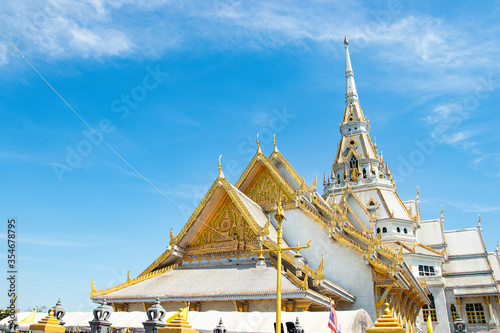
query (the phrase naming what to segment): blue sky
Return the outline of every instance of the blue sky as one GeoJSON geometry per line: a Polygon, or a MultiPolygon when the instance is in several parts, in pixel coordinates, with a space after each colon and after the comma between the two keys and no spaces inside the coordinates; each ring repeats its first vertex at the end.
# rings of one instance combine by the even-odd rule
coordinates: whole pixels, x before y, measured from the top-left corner
{"type": "MultiPolygon", "coordinates": [[[[3,126],[0,135],[1,209],[4,228],[0,233],[4,245],[7,218],[16,218],[18,227],[19,305],[22,310],[37,305],[53,306],[59,297],[68,311],[89,311],[95,306],[89,301],[91,279],[99,290],[124,282],[129,269],[134,278],[167,248],[171,226],[177,233],[216,177],[218,157],[221,153],[224,173],[233,184],[255,153],[255,134],[261,132],[261,146],[266,155],[272,151],[271,133],[276,133],[278,147],[309,185],[317,174],[329,173],[340,135],[338,128],[343,113],[345,88],[343,36],[347,34],[361,106],[371,123],[371,132],[395,176],[402,200],[413,198],[419,185],[423,219],[437,218],[443,204],[446,229],[475,227],[481,213],[484,239],[489,251],[494,250],[499,231],[500,135],[498,130],[500,97],[499,3],[407,1],[356,2],[334,1],[301,2],[102,1],[49,0],[43,1],[7,2],[0,11],[1,29],[45,78],[92,127],[99,129],[104,139],[135,168],[169,197],[163,196],[139,176],[103,143],[87,133],[89,128],[58,98],[3,37],[0,41],[0,120],[3,126]]],[[[7,294],[2,292],[2,306],[7,306],[7,294]]],[[[1,258],[6,261],[5,245],[1,258]]]]}

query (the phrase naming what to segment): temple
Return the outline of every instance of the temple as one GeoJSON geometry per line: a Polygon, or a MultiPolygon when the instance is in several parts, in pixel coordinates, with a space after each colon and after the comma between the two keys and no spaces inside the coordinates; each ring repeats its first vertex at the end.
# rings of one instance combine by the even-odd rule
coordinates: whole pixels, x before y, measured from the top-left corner
{"type": "Polygon", "coordinates": [[[435,332],[448,332],[458,314],[477,329],[492,329],[499,326],[500,294],[496,277],[500,276],[500,262],[497,250],[487,253],[480,227],[445,232],[443,214],[436,220],[423,221],[420,216],[418,192],[414,199],[403,201],[398,195],[394,179],[376,144],[370,137],[370,123],[362,111],[352,69],[347,38],[345,38],[346,64],[346,104],[340,126],[341,137],[329,178],[324,174],[322,194],[316,178],[309,186],[274,144],[274,149],[268,157],[262,152],[257,138],[256,153],[234,186],[225,178],[219,157],[219,175],[180,232],[176,236],[171,229],[168,248],[137,277],[114,287],[98,291],[92,281],[91,299],[95,301],[105,299],[118,311],[145,311],[159,297],[166,311],[174,311],[187,304],[193,311],[274,311],[276,299],[276,254],[266,254],[266,265],[258,267],[255,249],[276,247],[277,238],[277,222],[274,217],[278,201],[284,210],[283,237],[285,245],[305,244],[311,240],[310,247],[300,251],[306,263],[300,269],[294,266],[294,251],[283,252],[282,287],[282,311],[328,311],[331,299],[336,302],[338,310],[365,309],[374,321],[383,314],[383,303],[389,303],[395,317],[408,332],[425,331],[425,323],[429,315],[435,332]]]}

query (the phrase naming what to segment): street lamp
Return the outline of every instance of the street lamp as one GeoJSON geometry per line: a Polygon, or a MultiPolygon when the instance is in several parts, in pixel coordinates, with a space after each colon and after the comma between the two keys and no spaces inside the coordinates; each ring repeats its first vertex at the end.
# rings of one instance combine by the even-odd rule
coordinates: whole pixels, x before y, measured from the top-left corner
{"type": "Polygon", "coordinates": [[[263,253],[262,245],[261,244],[260,254],[257,259],[258,259],[257,264],[256,262],[256,267],[257,269],[262,271],[265,270],[266,267],[265,258],[262,253],[263,253]]]}
{"type": "Polygon", "coordinates": [[[298,242],[296,247],[282,247],[282,243],[283,239],[282,234],[282,221],[286,220],[283,209],[281,199],[277,202],[277,211],[274,216],[278,223],[277,236],[277,245],[276,247],[264,250],[262,247],[258,250],[251,249],[253,253],[259,253],[258,261],[256,265],[257,269],[262,270],[265,268],[265,259],[262,253],[269,253],[273,252],[277,254],[277,288],[276,311],[276,333],[281,333],[281,277],[282,255],[282,251],[294,250],[298,250],[294,257],[293,264],[299,270],[304,264],[304,260],[299,252],[300,249],[310,248],[310,240],[306,246],[299,246],[298,242]]]}
{"type": "MultiPolygon", "coordinates": [[[[297,250],[297,252],[294,256],[294,258],[293,265],[297,268],[299,269],[303,267],[304,263],[304,260],[302,256],[299,252],[299,250],[297,250]]],[[[299,246],[299,242],[297,242],[297,249],[299,246]]]]}

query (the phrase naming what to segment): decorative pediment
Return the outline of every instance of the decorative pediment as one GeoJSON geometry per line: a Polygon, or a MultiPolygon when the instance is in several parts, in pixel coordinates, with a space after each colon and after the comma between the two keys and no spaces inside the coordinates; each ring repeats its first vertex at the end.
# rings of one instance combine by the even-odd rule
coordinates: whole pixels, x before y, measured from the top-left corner
{"type": "Polygon", "coordinates": [[[271,175],[264,167],[256,176],[244,193],[246,195],[260,206],[269,205],[274,205],[277,201],[286,202],[292,201],[292,197],[285,192],[271,175]]]}
{"type": "Polygon", "coordinates": [[[203,249],[212,250],[220,249],[222,245],[239,248],[243,248],[245,244],[250,243],[255,244],[257,236],[250,227],[242,214],[229,199],[227,196],[218,208],[214,212],[199,234],[187,248],[186,253],[190,253],[190,250],[196,249],[200,250],[203,249]]]}

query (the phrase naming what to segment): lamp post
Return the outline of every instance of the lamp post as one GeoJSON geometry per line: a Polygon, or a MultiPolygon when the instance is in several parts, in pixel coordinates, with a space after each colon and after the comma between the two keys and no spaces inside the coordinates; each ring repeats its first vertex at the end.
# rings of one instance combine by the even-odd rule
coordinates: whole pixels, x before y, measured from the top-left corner
{"type": "Polygon", "coordinates": [[[298,242],[296,247],[282,247],[282,222],[286,219],[284,215],[281,199],[277,202],[277,211],[274,216],[278,223],[277,236],[277,247],[263,250],[262,245],[259,250],[251,250],[255,253],[259,253],[258,260],[256,266],[259,269],[265,269],[265,259],[262,253],[269,253],[273,252],[277,254],[277,288],[276,311],[276,333],[281,333],[281,278],[282,256],[282,251],[297,250],[295,255],[293,264],[296,268],[300,268],[304,265],[304,261],[299,251],[301,249],[310,248],[310,240],[306,246],[299,246],[298,242]]]}

